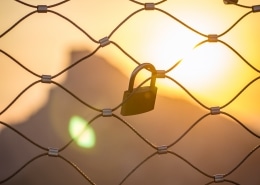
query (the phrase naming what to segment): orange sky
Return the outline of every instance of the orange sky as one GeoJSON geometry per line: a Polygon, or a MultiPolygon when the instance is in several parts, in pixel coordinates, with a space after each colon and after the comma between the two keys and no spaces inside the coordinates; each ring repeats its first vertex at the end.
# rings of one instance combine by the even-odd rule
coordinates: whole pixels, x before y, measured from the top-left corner
{"type": "MultiPolygon", "coordinates": [[[[141,63],[146,62],[153,63],[157,69],[166,70],[180,59],[183,59],[182,63],[169,74],[177,80],[199,99],[209,106],[222,106],[230,100],[244,87],[259,74],[246,65],[237,55],[221,43],[207,43],[196,48],[192,49],[198,42],[205,40],[205,38],[189,30],[159,11],[142,11],[131,18],[112,35],[111,40],[117,43],[141,63]]],[[[26,19],[0,39],[0,48],[11,55],[31,70],[40,75],[45,74],[54,75],[69,65],[69,51],[76,49],[88,49],[92,51],[98,46],[72,25],[53,13],[41,14],[36,13],[26,19]]],[[[112,0],[108,1],[98,0],[92,2],[91,7],[89,1],[78,0],[69,2],[51,9],[71,19],[90,35],[97,40],[109,35],[118,24],[134,11],[143,7],[130,1],[112,0]],[[124,10],[119,7],[129,7],[124,10]],[[113,7],[118,7],[115,12],[113,7]],[[95,9],[91,8],[96,5],[95,9]]],[[[221,34],[243,15],[250,10],[230,5],[224,5],[222,0],[200,1],[185,1],[177,0],[165,2],[157,6],[173,15],[193,28],[204,34],[221,34]]],[[[259,23],[260,13],[252,13],[244,19],[229,32],[220,39],[226,42],[233,47],[246,59],[258,69],[260,69],[259,38],[260,27],[259,23]]],[[[28,73],[3,54],[0,54],[0,75],[1,101],[0,110],[4,109],[22,90],[38,78],[28,73]]],[[[7,111],[1,116],[1,120],[9,122],[19,122],[35,112],[43,105],[48,96],[48,91],[53,85],[38,84],[29,90],[7,111]]],[[[232,113],[239,114],[242,119],[246,119],[255,129],[260,109],[257,94],[260,90],[259,81],[255,81],[234,103],[224,109],[232,113]]],[[[22,17],[35,9],[13,1],[3,1],[0,7],[0,34],[6,30],[22,17]]],[[[99,50],[96,54],[104,58],[128,76],[136,65],[117,48],[111,44],[99,50]]],[[[172,97],[186,98],[187,94],[172,82],[166,79],[159,79],[157,84],[160,88],[159,94],[172,97]]],[[[260,4],[258,0],[240,0],[239,4],[250,5],[260,4]]],[[[60,83],[66,79],[66,72],[54,80],[60,83]]],[[[27,0],[27,3],[35,5],[44,3],[43,1],[27,0]]],[[[48,0],[48,4],[58,3],[54,0],[48,0]]]]}

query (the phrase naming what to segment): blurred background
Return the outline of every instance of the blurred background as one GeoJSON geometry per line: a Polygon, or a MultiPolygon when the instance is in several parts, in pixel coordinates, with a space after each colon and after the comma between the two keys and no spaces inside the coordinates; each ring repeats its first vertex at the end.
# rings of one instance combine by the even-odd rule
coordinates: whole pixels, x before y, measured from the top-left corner
{"type": "MultiPolygon", "coordinates": [[[[45,152],[40,149],[3,124],[7,124],[45,148],[52,147],[63,148],[78,132],[79,126],[73,126],[74,122],[85,125],[101,113],[86,106],[56,84],[37,83],[28,89],[9,107],[8,106],[25,88],[41,78],[30,73],[15,62],[15,60],[38,75],[49,75],[56,76],[53,80],[88,104],[98,109],[117,107],[122,102],[123,92],[127,89],[131,73],[138,64],[146,62],[153,63],[157,70],[167,70],[181,60],[178,66],[166,74],[179,82],[189,93],[169,78],[157,79],[156,84],[158,88],[155,109],[150,112],[138,115],[125,117],[120,115],[120,107],[112,113],[125,121],[112,117],[99,117],[92,122],[85,136],[71,143],[60,154],[76,165],[96,184],[120,184],[127,175],[147,157],[152,156],[133,172],[122,184],[206,184],[212,182],[214,174],[229,174],[254,148],[259,146],[260,127],[259,122],[260,104],[258,96],[260,89],[258,78],[260,69],[259,38],[260,27],[257,23],[260,17],[260,13],[251,13],[243,18],[229,31],[219,38],[235,49],[236,53],[220,42],[212,43],[207,42],[197,47],[194,46],[208,38],[187,28],[177,20],[181,21],[190,27],[205,35],[214,34],[221,35],[252,9],[226,4],[219,0],[208,1],[204,0],[192,1],[169,0],[155,6],[172,15],[175,19],[158,10],[141,10],[144,6],[134,2],[114,0],[108,1],[94,1],[72,0],[48,9],[48,13],[36,13],[37,8],[27,6],[18,1],[4,1],[0,3],[0,75],[0,112],[0,183],[5,184],[91,184],[69,164],[60,158],[44,156],[33,161],[10,179],[5,180],[33,158],[45,152]],[[124,121],[136,129],[139,134],[155,146],[169,145],[168,150],[176,154],[168,153],[163,155],[156,154],[156,150],[130,129],[124,121]],[[190,93],[206,107],[225,106],[220,110],[232,115],[235,119],[225,114],[207,115],[210,111],[191,98],[190,93]],[[112,43],[104,47],[99,47],[98,41],[107,36],[112,43]],[[29,15],[8,32],[5,32],[25,15],[29,15]],[[191,127],[190,131],[175,144],[173,144],[191,127]],[[73,67],[61,73],[64,69],[76,63],[73,67]],[[185,160],[203,172],[204,174],[188,164],[185,160]],[[116,27],[131,15],[121,26],[116,27]],[[73,21],[79,28],[73,25],[68,20],[73,21]],[[127,56],[120,48],[127,52],[131,57],[127,56]],[[225,107],[235,97],[239,94],[237,98],[225,107]],[[77,63],[83,56],[85,59],[77,63]],[[84,30],[90,37],[79,29],[84,30]]],[[[259,184],[260,152],[257,148],[241,165],[224,178],[238,184],[259,184]]],[[[44,4],[52,5],[60,2],[56,0],[26,0],[25,3],[35,6],[44,4]]],[[[241,1],[237,2],[248,7],[260,4],[257,0],[241,1]]],[[[146,79],[150,74],[144,71],[138,75],[136,85],[146,79]]],[[[222,184],[232,184],[232,182],[222,182],[222,184]]]]}

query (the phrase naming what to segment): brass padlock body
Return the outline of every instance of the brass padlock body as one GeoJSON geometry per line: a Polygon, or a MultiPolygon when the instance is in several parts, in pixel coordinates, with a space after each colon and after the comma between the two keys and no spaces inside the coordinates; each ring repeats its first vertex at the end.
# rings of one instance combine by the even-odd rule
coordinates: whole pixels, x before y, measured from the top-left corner
{"type": "Polygon", "coordinates": [[[128,90],[124,92],[123,101],[125,101],[121,109],[121,113],[123,116],[134,115],[144,113],[150,111],[154,109],[157,91],[157,87],[155,85],[156,75],[156,71],[153,65],[148,63],[144,63],[137,67],[133,72],[130,79],[129,86],[128,90]],[[152,71],[151,81],[150,86],[145,86],[137,88],[133,88],[134,82],[135,77],[139,71],[144,68],[146,68],[152,71]]]}

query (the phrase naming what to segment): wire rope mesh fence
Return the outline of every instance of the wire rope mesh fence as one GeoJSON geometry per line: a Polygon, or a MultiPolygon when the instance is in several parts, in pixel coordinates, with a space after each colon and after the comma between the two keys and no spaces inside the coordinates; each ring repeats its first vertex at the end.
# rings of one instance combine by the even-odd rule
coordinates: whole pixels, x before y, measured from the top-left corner
{"type": "MultiPolygon", "coordinates": [[[[35,79],[21,89],[17,95],[5,105],[1,104],[0,117],[0,123],[4,129],[0,134],[1,157],[0,184],[30,183],[30,174],[38,174],[39,181],[46,182],[41,178],[45,173],[50,184],[64,183],[91,184],[212,184],[216,183],[229,184],[260,184],[259,156],[260,139],[259,130],[255,129],[246,122],[239,119],[239,115],[230,113],[228,108],[234,104],[248,91],[258,84],[260,70],[257,64],[259,56],[253,61],[249,60],[233,45],[226,41],[225,36],[232,33],[243,21],[248,21],[253,14],[257,16],[260,11],[260,5],[254,4],[249,6],[240,4],[236,1],[224,1],[223,6],[227,6],[243,13],[221,33],[205,33],[187,23],[162,7],[169,1],[149,2],[145,3],[133,0],[126,1],[128,6],[133,6],[134,11],[122,18],[107,35],[98,39],[75,20],[64,14],[63,10],[57,11],[58,7],[67,6],[65,11],[70,11],[70,6],[78,1],[67,0],[47,5],[30,3],[25,1],[15,0],[16,6],[26,7],[28,11],[0,34],[0,42],[14,32],[26,22],[30,24],[30,19],[38,14],[45,15],[52,14],[49,18],[57,19],[73,29],[75,33],[82,34],[91,42],[92,48],[88,51],[72,53],[72,63],[57,71],[40,74],[24,61],[15,56],[16,51],[0,48],[1,60],[0,66],[10,63],[35,79]],[[180,59],[171,63],[168,67],[163,70],[156,69],[156,80],[170,81],[169,86],[175,86],[193,103],[189,104],[185,101],[172,100],[158,95],[155,110],[141,115],[126,117],[120,115],[120,109],[129,99],[121,100],[124,87],[117,87],[128,82],[124,77],[114,74],[114,70],[101,58],[97,54],[103,50],[112,47],[133,66],[139,66],[144,62],[137,57],[119,40],[114,39],[116,34],[139,15],[154,12],[173,23],[178,25],[187,31],[200,37],[200,41],[196,42],[193,48],[198,49],[210,43],[221,45],[237,58],[236,64],[242,65],[256,75],[248,80],[226,101],[214,106],[202,100],[199,95],[172,75],[185,60],[180,59]],[[43,88],[42,84],[51,87],[52,96],[49,101],[50,105],[42,110],[41,118],[32,117],[30,123],[27,128],[23,128],[19,125],[13,125],[1,119],[25,96],[35,87],[43,88]],[[83,115],[87,121],[74,136],[65,136],[61,143],[55,140],[68,131],[64,120],[72,120],[64,109],[69,109],[74,114],[83,115]],[[89,127],[93,127],[100,145],[89,149],[81,149],[74,146],[84,134],[89,127]],[[54,131],[56,126],[45,128],[47,122],[51,122],[55,125],[61,122],[63,127],[58,134],[54,131]],[[68,79],[74,75],[78,77],[70,82],[63,82],[58,79],[68,73],[68,79]],[[23,159],[19,162],[5,160],[11,157],[16,154],[23,159]],[[59,113],[49,118],[46,114],[54,110],[59,113]],[[106,101],[106,105],[99,102],[106,101]],[[80,182],[73,181],[80,178],[80,182]],[[109,105],[109,100],[114,101],[109,105]]],[[[132,92],[132,96],[145,84],[152,78],[147,76],[132,92]]],[[[46,30],[42,29],[38,36],[47,40],[44,36],[46,30]]],[[[126,40],[136,39],[128,31],[126,40]]],[[[40,43],[42,53],[48,47],[40,43]]],[[[92,9],[98,9],[100,5],[95,5],[88,3],[93,5],[92,9]]],[[[12,83],[7,86],[15,86],[20,84],[12,83]]],[[[158,32],[158,39],[164,33],[158,32]]],[[[234,81],[228,88],[233,88],[234,81]]],[[[0,16],[2,22],[6,17],[0,16]]],[[[10,43],[11,47],[18,43],[10,43]]],[[[22,47],[26,47],[26,43],[22,43],[22,47]]],[[[24,103],[24,109],[29,108],[24,103]]],[[[256,116],[259,121],[259,111],[256,116]]],[[[6,98],[1,95],[0,100],[6,98]]],[[[256,105],[258,99],[254,97],[256,105]]],[[[128,10],[127,6],[121,8],[128,10]]],[[[100,23],[93,21],[97,24],[106,24],[100,23]]]]}

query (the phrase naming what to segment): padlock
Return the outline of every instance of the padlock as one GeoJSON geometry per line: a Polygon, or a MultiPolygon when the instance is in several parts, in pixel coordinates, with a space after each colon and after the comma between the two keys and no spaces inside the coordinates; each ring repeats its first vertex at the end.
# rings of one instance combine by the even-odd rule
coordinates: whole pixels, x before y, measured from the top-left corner
{"type": "Polygon", "coordinates": [[[157,91],[157,87],[155,85],[157,72],[155,68],[152,64],[148,63],[143,63],[135,68],[131,75],[130,79],[129,84],[128,90],[125,91],[123,97],[123,103],[121,109],[121,115],[126,116],[139,114],[144,113],[150,111],[154,109],[157,91]],[[138,88],[134,88],[134,81],[136,76],[140,70],[144,69],[145,68],[150,71],[151,71],[151,75],[150,86],[143,86],[138,88]]]}

